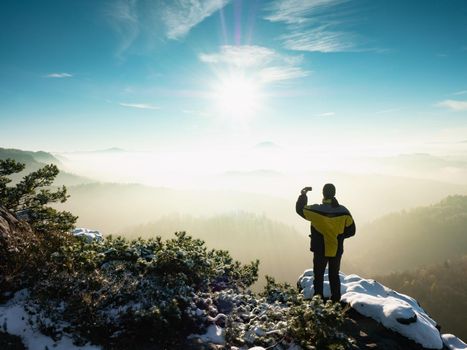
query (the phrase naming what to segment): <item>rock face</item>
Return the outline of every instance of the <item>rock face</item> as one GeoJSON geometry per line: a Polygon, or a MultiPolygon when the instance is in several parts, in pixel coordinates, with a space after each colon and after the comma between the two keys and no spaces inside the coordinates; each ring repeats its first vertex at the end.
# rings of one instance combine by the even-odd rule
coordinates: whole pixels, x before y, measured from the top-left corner
{"type": "Polygon", "coordinates": [[[20,337],[9,334],[2,331],[0,331],[0,349],[7,350],[26,350],[26,349],[20,337]]]}
{"type": "Polygon", "coordinates": [[[369,349],[392,350],[423,350],[427,349],[413,341],[385,327],[380,323],[369,317],[364,316],[352,308],[349,307],[346,312],[344,332],[355,339],[358,349],[369,349]]]}
{"type": "Polygon", "coordinates": [[[30,251],[30,247],[38,244],[38,239],[27,223],[17,220],[8,210],[1,206],[0,207],[0,292],[13,289],[11,283],[13,283],[11,278],[13,274],[17,276],[28,261],[28,252],[30,251]]]}
{"type": "Polygon", "coordinates": [[[6,240],[11,236],[12,232],[20,226],[20,222],[6,209],[2,206],[0,206],[0,243],[2,243],[6,240]]]}

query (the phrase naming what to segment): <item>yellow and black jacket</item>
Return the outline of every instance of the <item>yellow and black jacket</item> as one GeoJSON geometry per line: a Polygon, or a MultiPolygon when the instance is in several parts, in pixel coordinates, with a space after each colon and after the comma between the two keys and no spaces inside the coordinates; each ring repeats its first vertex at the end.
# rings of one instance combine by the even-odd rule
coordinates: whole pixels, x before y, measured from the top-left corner
{"type": "Polygon", "coordinates": [[[307,205],[307,198],[306,194],[301,194],[297,200],[296,205],[296,212],[305,219],[311,222],[311,236],[310,250],[317,254],[327,257],[333,257],[343,255],[343,240],[354,235],[356,230],[354,221],[348,209],[341,205],[332,205],[332,200],[323,200],[323,204],[319,204],[307,205]]]}

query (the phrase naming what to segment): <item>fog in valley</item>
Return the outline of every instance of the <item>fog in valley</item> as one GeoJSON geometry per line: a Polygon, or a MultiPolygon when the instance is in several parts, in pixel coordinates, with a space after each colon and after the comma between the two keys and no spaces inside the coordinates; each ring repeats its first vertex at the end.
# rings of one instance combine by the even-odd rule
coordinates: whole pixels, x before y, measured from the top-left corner
{"type": "MultiPolygon", "coordinates": [[[[346,243],[343,266],[344,271],[372,274],[382,274],[411,269],[432,262],[442,262],[450,253],[448,248],[444,253],[419,259],[420,252],[402,257],[398,245],[406,245],[409,252],[417,245],[416,238],[410,238],[407,244],[399,237],[412,235],[413,226],[400,224],[391,215],[400,215],[414,208],[434,205],[450,195],[467,195],[467,162],[461,152],[466,145],[459,142],[458,155],[436,156],[425,153],[352,156],[342,149],[342,154],[333,152],[317,155],[310,151],[291,149],[268,142],[237,150],[197,152],[132,152],[115,148],[102,151],[55,153],[55,157],[66,175],[74,181],[68,187],[71,198],[59,207],[80,216],[77,225],[100,230],[105,235],[123,235],[131,238],[160,236],[167,238],[177,231],[184,231],[207,242],[208,247],[230,250],[235,258],[245,262],[260,259],[261,275],[267,274],[292,284],[304,268],[310,267],[312,256],[309,250],[309,224],[295,213],[295,202],[301,188],[310,184],[314,190],[308,195],[310,204],[320,202],[322,185],[330,181],[337,186],[337,197],[343,205],[349,208],[357,224],[357,235],[346,243]],[[386,259],[377,258],[381,248],[386,259]],[[391,250],[384,250],[389,243],[391,250]]],[[[413,235],[424,234],[423,223],[413,235]]]]}
{"type": "Polygon", "coordinates": [[[425,153],[390,154],[378,155],[368,153],[353,156],[343,148],[342,154],[330,151],[326,155],[280,146],[271,142],[264,142],[253,146],[222,151],[138,152],[114,148],[101,151],[75,152],[33,152],[0,148],[0,159],[13,158],[26,164],[26,169],[12,180],[17,181],[26,174],[50,163],[57,164],[61,171],[54,185],[66,185],[70,196],[67,202],[55,206],[70,211],[79,218],[76,226],[99,230],[105,235],[120,235],[130,238],[160,236],[165,239],[173,236],[176,231],[183,231],[205,241],[208,247],[229,250],[236,259],[245,262],[260,259],[260,277],[257,288],[264,283],[264,274],[294,284],[299,273],[312,266],[312,255],[309,251],[309,223],[295,213],[295,201],[303,186],[313,186],[313,191],[308,193],[309,204],[320,202],[322,185],[330,181],[337,186],[337,199],[350,210],[357,225],[357,235],[346,241],[342,267],[345,272],[376,276],[420,268],[465,255],[464,228],[467,224],[467,161],[462,156],[466,143],[457,143],[450,155],[432,155],[425,153]]]}
{"type": "Polygon", "coordinates": [[[94,208],[98,204],[95,217],[86,212],[80,223],[98,225],[104,230],[113,232],[173,213],[210,216],[222,213],[241,211],[262,214],[301,229],[302,223],[294,211],[294,204],[300,189],[305,186],[313,186],[309,202],[319,202],[321,198],[321,187],[328,182],[334,183],[338,189],[337,198],[348,207],[359,224],[367,223],[387,213],[434,203],[451,194],[467,194],[467,155],[467,143],[460,143],[454,155],[436,156],[424,153],[375,155],[370,152],[356,156],[344,148],[325,152],[302,149],[290,149],[267,141],[255,146],[215,151],[143,152],[131,152],[119,149],[91,152],[60,153],[56,155],[65,171],[98,181],[101,185],[92,184],[87,186],[70,187],[72,197],[67,205],[74,210],[85,210],[83,201],[89,199],[90,192],[81,199],[81,194],[86,191],[96,193],[92,199],[94,208]],[[98,217],[108,212],[131,213],[130,218],[116,217],[111,224],[107,219],[99,221],[98,217]],[[110,206],[108,211],[99,205],[102,200],[102,206],[110,206]],[[110,205],[107,201],[108,197],[112,199],[110,205]]]}

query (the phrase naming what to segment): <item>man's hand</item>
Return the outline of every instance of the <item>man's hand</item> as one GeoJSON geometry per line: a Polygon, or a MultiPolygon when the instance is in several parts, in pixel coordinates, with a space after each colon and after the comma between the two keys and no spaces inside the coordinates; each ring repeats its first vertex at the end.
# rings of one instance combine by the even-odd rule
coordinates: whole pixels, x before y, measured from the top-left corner
{"type": "Polygon", "coordinates": [[[301,193],[302,195],[307,193],[307,192],[312,190],[312,187],[304,187],[301,191],[301,193]]]}

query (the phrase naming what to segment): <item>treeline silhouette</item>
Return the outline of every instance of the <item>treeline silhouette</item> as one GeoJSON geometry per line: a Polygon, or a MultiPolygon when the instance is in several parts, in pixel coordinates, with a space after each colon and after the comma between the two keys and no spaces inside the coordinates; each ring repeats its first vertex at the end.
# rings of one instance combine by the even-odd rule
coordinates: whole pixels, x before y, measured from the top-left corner
{"type": "Polygon", "coordinates": [[[459,258],[445,260],[443,263],[420,268],[415,270],[396,273],[384,276],[376,277],[377,280],[387,286],[397,291],[414,297],[429,314],[441,325],[443,333],[452,333],[464,340],[467,338],[467,254],[459,258]]]}

